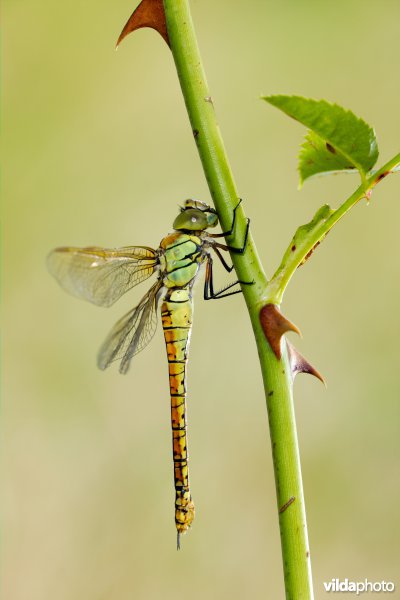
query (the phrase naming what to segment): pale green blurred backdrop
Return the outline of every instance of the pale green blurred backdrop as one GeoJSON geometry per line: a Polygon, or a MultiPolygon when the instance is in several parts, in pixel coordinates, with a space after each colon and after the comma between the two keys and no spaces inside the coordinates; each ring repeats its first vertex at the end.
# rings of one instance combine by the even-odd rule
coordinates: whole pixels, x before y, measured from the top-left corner
{"type": "MultiPolygon", "coordinates": [[[[204,303],[199,283],[189,370],[189,428],[192,488],[198,515],[178,554],[173,519],[173,481],[166,359],[161,330],[125,376],[119,375],[116,367],[101,373],[94,364],[97,349],[114,322],[144,294],[146,283],[107,311],[65,295],[45,270],[45,256],[55,245],[157,245],[177,214],[177,204],[188,196],[210,200],[169,53],[155,32],[145,29],[127,38],[116,53],[113,44],[135,4],[128,0],[104,1],[3,0],[4,243],[3,440],[3,598],[10,600],[167,600],[182,595],[192,599],[283,599],[280,547],[266,410],[256,351],[243,301],[238,295],[223,302],[204,303]]],[[[363,202],[341,223],[295,277],[284,299],[283,310],[304,332],[295,344],[327,378],[328,389],[304,375],[296,380],[295,391],[316,595],[324,598],[323,582],[335,578],[396,580],[399,561],[399,257],[400,177],[391,177],[378,186],[368,207],[363,202]]],[[[271,275],[296,226],[306,221],[325,201],[337,206],[356,186],[356,176],[313,179],[297,192],[296,156],[303,128],[257,98],[260,94],[293,93],[335,101],[355,111],[377,129],[382,163],[400,150],[399,91],[400,5],[399,1],[192,0],[191,4],[214,102],[241,195],[265,269],[271,275]]]]}

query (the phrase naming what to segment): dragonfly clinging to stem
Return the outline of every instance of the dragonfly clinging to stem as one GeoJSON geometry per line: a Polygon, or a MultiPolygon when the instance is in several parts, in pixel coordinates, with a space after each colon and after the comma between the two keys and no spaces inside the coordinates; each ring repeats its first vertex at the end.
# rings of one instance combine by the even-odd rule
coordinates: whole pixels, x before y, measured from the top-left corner
{"type": "Polygon", "coordinates": [[[195,510],[189,486],[186,409],[186,371],[193,312],[192,290],[201,265],[205,264],[204,300],[217,299],[241,292],[240,288],[231,289],[238,284],[248,284],[253,282],[235,281],[218,292],[214,291],[212,250],[229,273],[233,268],[225,260],[221,251],[229,251],[241,254],[245,252],[249,229],[249,220],[245,229],[243,244],[239,247],[218,243],[215,238],[232,235],[235,229],[236,211],[240,203],[235,207],[230,230],[219,234],[212,234],[206,229],[218,226],[218,217],[215,210],[203,202],[190,199],[186,201],[173,224],[174,231],[162,239],[157,250],[143,246],[130,246],[114,249],[95,247],[80,248],[68,247],[57,248],[48,255],[48,267],[50,272],[67,292],[101,306],[110,306],[129,290],[157,272],[157,280],[136,306],[116,323],[98,353],[98,367],[105,370],[113,361],[120,360],[120,373],[127,373],[132,358],[150,342],[156,330],[158,305],[161,300],[161,317],[168,358],[171,410],[175,491],[175,520],[177,531],[177,545],[179,550],[181,534],[185,533],[194,519],[195,510]]]}

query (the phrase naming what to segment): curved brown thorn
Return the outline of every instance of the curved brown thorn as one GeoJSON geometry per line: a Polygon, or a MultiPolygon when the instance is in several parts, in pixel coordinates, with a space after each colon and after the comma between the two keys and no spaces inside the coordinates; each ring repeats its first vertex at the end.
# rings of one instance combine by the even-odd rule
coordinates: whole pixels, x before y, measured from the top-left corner
{"type": "Polygon", "coordinates": [[[283,316],[276,304],[266,304],[260,311],[259,318],[266,338],[278,360],[281,358],[282,351],[281,350],[281,339],[284,334],[289,331],[293,331],[301,336],[301,332],[296,326],[283,316]]]}
{"type": "Polygon", "coordinates": [[[142,0],[138,7],[134,11],[125,25],[118,39],[116,46],[117,48],[123,39],[130,33],[140,28],[147,27],[155,29],[161,35],[168,45],[170,45],[167,31],[165,15],[164,11],[163,0],[142,0]]]}
{"type": "Polygon", "coordinates": [[[306,360],[288,340],[286,340],[288,352],[292,375],[293,381],[298,373],[306,373],[314,376],[320,380],[326,387],[326,383],[322,375],[306,360]]]}

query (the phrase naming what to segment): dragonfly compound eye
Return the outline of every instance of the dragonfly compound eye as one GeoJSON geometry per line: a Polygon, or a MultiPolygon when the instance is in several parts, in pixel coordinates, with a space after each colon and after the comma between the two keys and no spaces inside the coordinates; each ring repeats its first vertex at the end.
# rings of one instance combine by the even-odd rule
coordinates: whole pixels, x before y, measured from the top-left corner
{"type": "Polygon", "coordinates": [[[189,208],[180,213],[176,218],[173,224],[173,228],[176,230],[201,231],[205,230],[210,224],[208,218],[209,215],[202,211],[194,208],[189,208]]]}

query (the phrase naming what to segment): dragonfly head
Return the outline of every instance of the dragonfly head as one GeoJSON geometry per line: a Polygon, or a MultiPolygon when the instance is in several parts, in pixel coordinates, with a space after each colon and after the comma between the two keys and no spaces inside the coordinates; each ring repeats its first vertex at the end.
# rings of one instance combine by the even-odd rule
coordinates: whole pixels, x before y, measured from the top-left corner
{"type": "Polygon", "coordinates": [[[218,226],[218,217],[215,210],[203,202],[190,199],[187,199],[180,213],[174,221],[173,226],[174,230],[203,231],[208,228],[218,226]]]}

